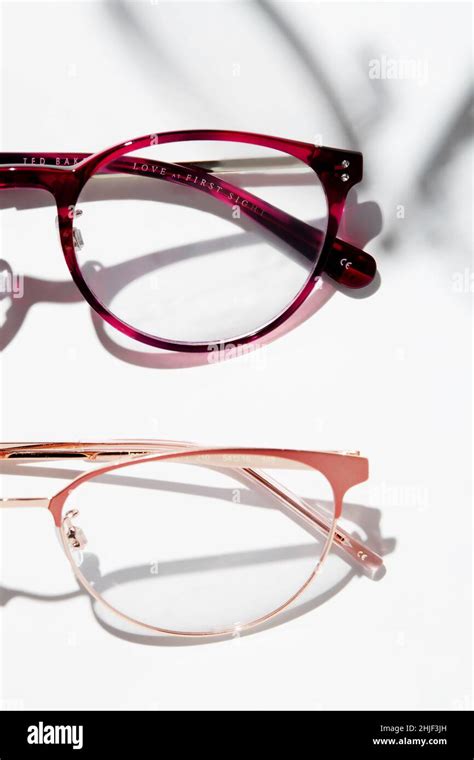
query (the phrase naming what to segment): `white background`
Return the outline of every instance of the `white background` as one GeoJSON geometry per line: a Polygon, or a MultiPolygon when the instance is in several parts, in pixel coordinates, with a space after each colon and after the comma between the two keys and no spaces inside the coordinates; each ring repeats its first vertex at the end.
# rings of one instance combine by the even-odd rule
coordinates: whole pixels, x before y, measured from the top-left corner
{"type": "MultiPolygon", "coordinates": [[[[127,636],[97,620],[86,597],[78,593],[46,512],[16,511],[2,513],[2,704],[4,708],[128,709],[466,709],[471,707],[471,448],[471,292],[458,278],[470,275],[470,152],[466,124],[470,22],[469,4],[199,2],[137,3],[121,2],[3,3],[1,121],[3,150],[97,150],[126,138],[176,128],[236,128],[364,150],[365,178],[357,190],[360,208],[346,219],[346,233],[377,256],[381,277],[380,289],[358,298],[325,287],[329,301],[308,320],[251,356],[215,365],[187,366],[186,357],[156,356],[108,331],[96,333],[88,306],[76,296],[58,245],[52,209],[14,211],[2,200],[4,232],[0,254],[14,270],[44,282],[28,281],[24,300],[1,299],[1,433],[3,440],[72,440],[121,437],[177,438],[212,443],[312,448],[359,448],[371,461],[370,481],[351,492],[349,501],[375,549],[386,555],[387,575],[377,583],[349,572],[343,582],[325,594],[316,608],[241,639],[202,644],[127,636]],[[384,57],[419,59],[420,79],[370,80],[369,60],[384,57]]],[[[43,482],[26,477],[4,486],[17,495],[47,495],[60,487],[60,479],[43,482]]]]}

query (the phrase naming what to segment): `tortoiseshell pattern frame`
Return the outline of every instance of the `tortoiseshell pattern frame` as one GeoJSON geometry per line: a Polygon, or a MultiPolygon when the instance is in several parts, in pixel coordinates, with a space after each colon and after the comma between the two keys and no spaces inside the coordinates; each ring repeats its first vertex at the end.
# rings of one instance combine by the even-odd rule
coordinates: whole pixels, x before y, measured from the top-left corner
{"type": "MultiPolygon", "coordinates": [[[[189,141],[227,141],[260,146],[285,153],[310,167],[317,175],[323,187],[328,207],[328,225],[323,244],[320,231],[242,190],[237,189],[244,202],[242,211],[293,246],[310,260],[312,267],[305,285],[282,313],[256,331],[219,344],[223,348],[257,341],[283,324],[306,301],[323,271],[343,285],[354,288],[364,287],[372,281],[376,272],[376,264],[371,255],[338,238],[337,234],[349,190],[362,179],[362,155],[358,152],[335,149],[292,140],[245,132],[218,130],[190,130],[153,134],[123,142],[98,153],[0,153],[0,189],[25,188],[43,189],[53,195],[58,209],[58,222],[62,248],[71,276],[89,305],[108,323],[131,338],[160,349],[190,352],[207,352],[210,343],[170,341],[138,330],[109,311],[90,290],[82,275],[76,256],[73,227],[75,207],[84,185],[96,172],[139,174],[135,166],[137,159],[126,154],[158,144],[189,141]],[[252,213],[252,205],[256,200],[265,213],[262,218],[252,213]]],[[[174,175],[158,172],[150,176],[175,182],[180,170],[186,172],[190,166],[185,163],[169,165],[148,160],[158,168],[167,167],[176,170],[174,175]]],[[[193,165],[193,171],[204,177],[208,176],[199,165],[193,165]]],[[[224,195],[207,191],[225,202],[224,195]]]]}
{"type": "Polygon", "coordinates": [[[215,633],[195,631],[175,631],[156,627],[127,616],[108,603],[83,576],[74,561],[67,535],[70,525],[68,516],[63,514],[66,501],[73,491],[87,481],[110,472],[135,464],[164,460],[178,460],[209,467],[232,467],[268,492],[303,520],[326,536],[326,545],[317,567],[301,588],[282,606],[265,616],[240,626],[238,630],[246,630],[262,624],[288,608],[303,592],[315,577],[333,543],[368,575],[377,578],[383,567],[383,559],[363,543],[344,531],[337,523],[343,512],[343,500],[347,490],[368,479],[368,461],[357,452],[333,451],[307,451],[283,449],[202,447],[195,444],[180,442],[143,440],[78,443],[0,443],[0,461],[30,462],[81,459],[92,463],[109,462],[77,477],[52,497],[40,498],[0,498],[0,507],[10,508],[37,507],[47,509],[53,518],[64,551],[78,580],[91,596],[128,622],[153,632],[178,636],[215,637],[235,633],[235,629],[222,630],[215,633]],[[325,476],[331,487],[334,499],[334,521],[330,523],[325,513],[316,511],[297,495],[289,491],[269,476],[266,470],[270,467],[282,468],[300,466],[317,470],[325,476]],[[265,473],[257,468],[265,466],[265,473]]]}

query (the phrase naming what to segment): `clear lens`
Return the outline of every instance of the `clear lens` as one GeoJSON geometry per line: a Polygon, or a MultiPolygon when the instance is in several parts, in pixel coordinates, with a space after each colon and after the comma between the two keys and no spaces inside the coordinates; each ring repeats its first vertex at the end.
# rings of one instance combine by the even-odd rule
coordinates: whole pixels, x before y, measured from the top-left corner
{"type": "Polygon", "coordinates": [[[110,162],[86,183],[76,205],[76,253],[82,276],[98,300],[121,321],[151,336],[182,343],[229,341],[258,330],[282,313],[304,287],[321,251],[327,227],[327,206],[324,191],[315,173],[303,163],[283,153],[256,146],[226,142],[194,141],[151,146],[110,162]]]}
{"type": "Polygon", "coordinates": [[[316,471],[303,469],[285,470],[286,460],[278,460],[279,469],[275,469],[275,461],[260,457],[257,470],[300,495],[314,510],[323,529],[307,522],[264,487],[221,457],[218,466],[203,466],[180,459],[133,464],[87,481],[71,493],[64,506],[63,530],[68,551],[84,581],[106,602],[118,612],[140,623],[174,632],[215,633],[235,630],[270,614],[289,602],[310,579],[326,550],[334,521],[332,491],[326,479],[316,471]],[[79,538],[82,548],[74,548],[74,541],[79,538]],[[74,508],[79,514],[67,517],[74,508]],[[264,470],[267,462],[273,469],[264,470]]]}

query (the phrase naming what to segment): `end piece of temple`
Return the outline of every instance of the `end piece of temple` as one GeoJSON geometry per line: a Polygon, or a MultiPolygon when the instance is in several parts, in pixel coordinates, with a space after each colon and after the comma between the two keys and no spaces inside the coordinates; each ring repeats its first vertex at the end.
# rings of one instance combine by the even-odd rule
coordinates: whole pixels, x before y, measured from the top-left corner
{"type": "Polygon", "coordinates": [[[365,544],[359,541],[351,535],[347,533],[337,524],[334,535],[334,541],[335,545],[350,555],[353,561],[363,568],[365,573],[372,579],[377,580],[383,572],[384,565],[383,558],[373,551],[365,544]]]}
{"type": "Polygon", "coordinates": [[[345,287],[357,289],[368,286],[373,280],[377,271],[375,259],[370,254],[343,240],[336,238],[334,242],[329,256],[324,268],[324,271],[334,280],[345,287]]]}

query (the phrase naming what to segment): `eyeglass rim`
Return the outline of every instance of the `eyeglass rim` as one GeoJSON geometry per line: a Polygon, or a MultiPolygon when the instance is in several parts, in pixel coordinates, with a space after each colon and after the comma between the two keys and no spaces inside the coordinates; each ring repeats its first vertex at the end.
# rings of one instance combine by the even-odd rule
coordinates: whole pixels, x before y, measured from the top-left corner
{"type": "MultiPolygon", "coordinates": [[[[205,130],[201,129],[155,133],[121,142],[94,154],[70,154],[81,160],[71,166],[42,165],[26,163],[8,167],[3,164],[21,162],[21,154],[0,153],[0,188],[32,186],[48,190],[56,198],[61,245],[71,277],[87,302],[102,319],[120,332],[135,340],[159,349],[193,353],[205,353],[216,345],[222,350],[259,341],[285,323],[304,303],[312,292],[334,248],[339,269],[344,272],[342,262],[349,258],[363,262],[362,268],[368,271],[350,287],[361,287],[373,279],[376,269],[375,261],[370,255],[336,238],[348,191],[362,179],[362,153],[316,145],[309,143],[250,132],[227,130],[205,130]],[[170,340],[152,335],[135,328],[117,317],[93,293],[82,275],[77,259],[74,242],[73,219],[71,215],[81,191],[88,180],[101,166],[113,159],[151,145],[205,139],[251,144],[283,152],[300,160],[313,170],[321,182],[326,198],[328,213],[327,227],[324,242],[303,286],[290,303],[276,317],[249,333],[236,338],[213,341],[190,342],[170,340]],[[351,165],[348,173],[343,166],[347,161],[351,165]]],[[[55,154],[43,154],[42,160],[53,160],[55,154]]],[[[28,154],[33,162],[38,154],[28,154]]]]}
{"type": "MultiPolygon", "coordinates": [[[[347,461],[351,457],[330,452],[313,452],[271,449],[252,449],[212,447],[203,449],[192,448],[175,452],[130,459],[107,465],[81,475],[74,480],[51,499],[50,509],[54,518],[60,542],[76,578],[83,588],[97,601],[127,623],[150,632],[169,636],[189,638],[217,638],[239,634],[263,625],[289,608],[304,592],[316,577],[331,548],[337,525],[336,511],[341,511],[344,493],[356,482],[360,482],[367,469],[367,460],[360,457],[352,457],[353,466],[347,461]],[[250,621],[216,630],[179,630],[153,625],[124,613],[99,593],[83,574],[75,562],[64,528],[64,519],[62,515],[68,499],[72,492],[83,484],[109,472],[140,464],[166,461],[187,460],[203,457],[202,466],[206,466],[205,459],[217,454],[218,456],[246,457],[250,459],[256,457],[270,457],[278,460],[295,462],[309,469],[318,470],[327,480],[333,492],[335,510],[330,531],[325,540],[324,548],[313,570],[305,581],[290,598],[273,610],[250,621]],[[346,461],[349,470],[344,478],[336,460],[342,456],[346,461]]],[[[246,466],[242,461],[240,467],[246,466]]],[[[194,460],[192,464],[200,464],[194,460]]]]}
{"type": "Polygon", "coordinates": [[[315,452],[273,449],[214,447],[201,449],[191,448],[175,452],[130,459],[105,466],[79,476],[52,498],[50,506],[63,548],[76,578],[92,597],[122,619],[135,626],[159,634],[183,637],[213,638],[234,635],[260,626],[282,613],[296,601],[313,581],[318,573],[332,546],[338,518],[341,513],[344,494],[353,485],[366,479],[368,472],[368,461],[361,457],[329,452],[315,452]],[[216,454],[220,456],[243,457],[269,457],[294,462],[322,473],[330,485],[333,492],[334,502],[334,513],[330,532],[326,539],[323,551],[315,567],[301,587],[287,600],[272,611],[251,621],[214,631],[178,630],[152,625],[124,613],[104,598],[87,580],[75,562],[63,528],[62,514],[68,498],[76,488],[87,482],[110,472],[139,464],[166,461],[187,460],[202,457],[204,467],[206,459],[216,454]],[[342,459],[346,467],[341,469],[342,459]]]}
{"type": "MultiPolygon", "coordinates": [[[[280,313],[260,327],[248,333],[226,339],[207,341],[184,341],[172,340],[153,335],[138,329],[121,319],[100,301],[91,290],[84,279],[77,260],[72,234],[72,222],[68,215],[68,223],[62,228],[61,241],[64,253],[71,275],[87,301],[102,318],[113,327],[129,337],[152,347],[167,350],[192,353],[206,353],[217,344],[221,350],[257,342],[280,327],[300,308],[310,295],[319,279],[336,238],[348,190],[362,179],[362,155],[358,152],[333,149],[293,140],[254,133],[228,130],[185,130],[147,135],[112,146],[83,160],[74,170],[81,176],[81,190],[98,169],[112,160],[137,150],[147,148],[151,145],[203,140],[225,141],[255,145],[280,151],[297,158],[313,170],[321,183],[327,204],[327,223],[324,242],[300,290],[280,313]],[[340,182],[342,161],[350,161],[351,173],[347,182],[340,182]]],[[[74,206],[79,196],[80,190],[74,200],[74,206]]]]}

